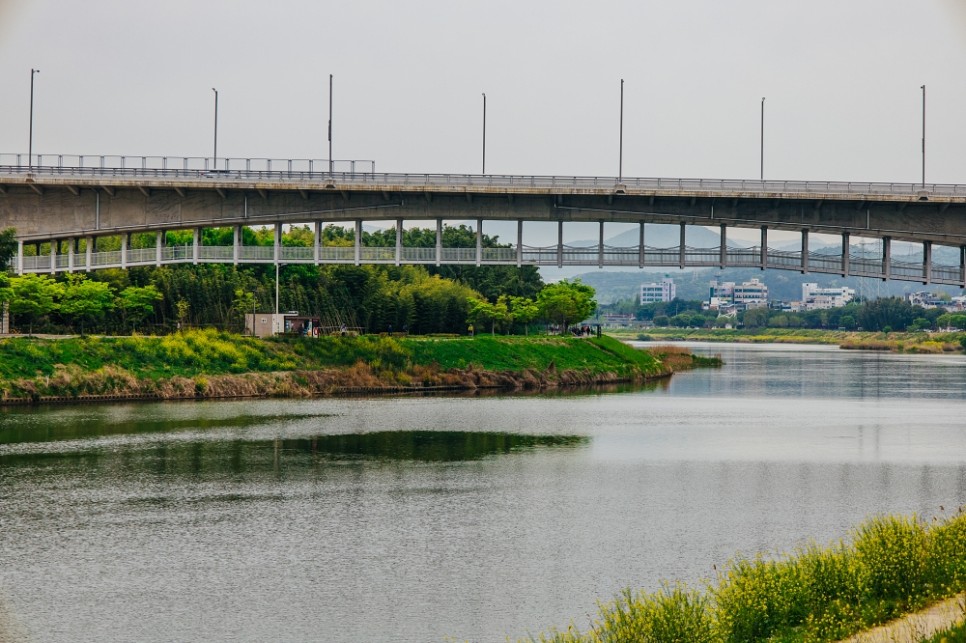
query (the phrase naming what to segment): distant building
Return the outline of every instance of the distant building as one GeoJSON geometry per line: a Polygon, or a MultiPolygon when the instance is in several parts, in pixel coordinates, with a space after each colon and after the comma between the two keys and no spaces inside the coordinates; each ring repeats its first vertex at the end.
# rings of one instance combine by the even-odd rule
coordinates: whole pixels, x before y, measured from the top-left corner
{"type": "Polygon", "coordinates": [[[855,290],[848,287],[821,287],[816,283],[802,283],[802,300],[798,303],[797,310],[818,310],[842,307],[854,300],[855,296],[855,290]]]}
{"type": "Polygon", "coordinates": [[[708,305],[709,310],[719,310],[733,307],[738,310],[767,307],[768,301],[768,286],[756,278],[739,284],[732,282],[720,282],[716,280],[711,281],[708,305]]]}
{"type": "Polygon", "coordinates": [[[966,309],[966,297],[961,296],[953,297],[941,294],[925,292],[913,292],[906,295],[907,302],[915,306],[920,306],[924,308],[942,308],[950,312],[958,312],[966,309]]]}
{"type": "Polygon", "coordinates": [[[673,281],[669,276],[665,276],[660,282],[645,283],[640,286],[640,301],[641,305],[660,302],[669,302],[676,298],[676,287],[673,281]]]}

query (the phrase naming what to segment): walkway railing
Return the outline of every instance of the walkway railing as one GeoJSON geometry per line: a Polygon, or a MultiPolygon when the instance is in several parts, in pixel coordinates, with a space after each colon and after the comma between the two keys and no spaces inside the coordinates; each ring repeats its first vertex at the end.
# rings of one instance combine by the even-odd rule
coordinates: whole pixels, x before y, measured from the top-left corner
{"type": "Polygon", "coordinates": [[[671,191],[692,193],[803,194],[815,195],[832,194],[915,196],[966,196],[966,184],[950,184],[898,182],[822,181],[683,178],[649,178],[568,176],[376,173],[374,160],[334,160],[331,172],[328,159],[219,158],[199,157],[76,155],[34,155],[29,164],[26,154],[0,154],[0,175],[22,175],[27,173],[55,177],[90,177],[171,178],[191,180],[306,182],[333,180],[344,186],[454,188],[510,188],[556,190],[605,190],[616,192],[624,190],[671,191]]]}
{"type": "MultiPolygon", "coordinates": [[[[478,258],[476,248],[403,247],[398,250],[394,247],[344,246],[298,247],[279,246],[278,262],[284,264],[406,264],[576,266],[593,266],[767,268],[955,285],[964,285],[963,265],[926,264],[920,256],[884,258],[851,253],[846,266],[840,254],[826,254],[810,251],[804,265],[801,252],[767,248],[764,255],[760,246],[744,248],[726,247],[723,254],[721,248],[612,246],[524,246],[519,247],[482,248],[478,258]]],[[[274,264],[276,248],[269,246],[195,246],[185,245],[92,252],[76,252],[23,256],[21,265],[23,273],[42,273],[192,263],[274,264]]],[[[17,266],[20,258],[14,257],[10,266],[17,266]]]]}

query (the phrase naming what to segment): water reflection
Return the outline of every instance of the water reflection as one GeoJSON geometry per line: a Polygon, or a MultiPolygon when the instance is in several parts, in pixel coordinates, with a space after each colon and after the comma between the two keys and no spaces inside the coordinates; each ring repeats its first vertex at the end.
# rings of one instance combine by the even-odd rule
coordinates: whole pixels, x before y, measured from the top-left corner
{"type": "MultiPolygon", "coordinates": [[[[115,427],[102,426],[95,430],[97,424],[92,422],[83,432],[88,439],[37,444],[38,438],[12,446],[0,447],[0,468],[28,468],[37,476],[45,469],[54,469],[58,475],[95,471],[120,473],[126,476],[140,476],[147,473],[172,477],[189,475],[196,479],[215,477],[228,473],[237,476],[254,477],[267,472],[306,473],[323,464],[362,462],[401,461],[436,463],[473,461],[489,457],[546,448],[575,448],[590,445],[590,437],[573,435],[531,435],[516,433],[448,431],[383,431],[347,434],[323,434],[300,438],[277,438],[268,440],[212,439],[180,441],[143,442],[134,435],[130,440],[118,442],[115,427]]],[[[252,417],[237,417],[234,426],[247,426],[252,417]]],[[[145,433],[159,431],[160,422],[150,424],[145,433]]],[[[175,422],[176,427],[189,428],[187,423],[175,422]]],[[[224,429],[224,422],[218,421],[215,426],[224,429]]]]}

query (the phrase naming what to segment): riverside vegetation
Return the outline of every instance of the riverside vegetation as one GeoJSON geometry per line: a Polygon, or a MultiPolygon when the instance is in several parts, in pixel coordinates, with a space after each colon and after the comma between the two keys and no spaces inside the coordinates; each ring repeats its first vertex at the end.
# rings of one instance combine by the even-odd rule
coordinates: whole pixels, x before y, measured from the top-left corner
{"type": "Polygon", "coordinates": [[[645,341],[702,341],[763,343],[833,344],[845,349],[874,350],[897,352],[934,354],[966,352],[966,331],[942,332],[915,332],[824,330],[804,329],[770,329],[763,328],[741,329],[708,329],[652,328],[642,332],[624,333],[627,337],[645,341]]]}
{"type": "Polygon", "coordinates": [[[720,643],[835,641],[966,590],[966,515],[961,510],[951,517],[925,522],[916,517],[886,516],[871,518],[852,532],[850,539],[824,547],[811,543],[779,558],[735,558],[701,589],[669,584],[656,593],[628,591],[602,605],[588,632],[580,632],[574,625],[531,637],[528,641],[564,643],[618,641],[649,643],[720,643]]]}
{"type": "Polygon", "coordinates": [[[501,336],[451,337],[407,337],[379,336],[259,339],[213,330],[194,330],[165,336],[81,337],[60,339],[12,338],[0,340],[0,401],[5,403],[36,402],[52,398],[81,399],[103,397],[175,399],[256,396],[300,397],[358,391],[422,390],[436,388],[471,390],[486,388],[544,389],[563,386],[642,381],[669,376],[673,370],[720,363],[716,358],[702,358],[673,347],[641,352],[607,336],[586,338],[563,336],[512,337],[501,336]]]}

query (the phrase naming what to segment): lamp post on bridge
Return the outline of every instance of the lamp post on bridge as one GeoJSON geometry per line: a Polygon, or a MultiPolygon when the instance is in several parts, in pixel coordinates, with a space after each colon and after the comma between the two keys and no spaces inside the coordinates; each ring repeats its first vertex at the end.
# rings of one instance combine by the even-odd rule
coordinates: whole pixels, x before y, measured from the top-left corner
{"type": "Polygon", "coordinates": [[[921,85],[922,95],[922,189],[925,190],[926,144],[926,85],[921,85]]]}
{"type": "Polygon", "coordinates": [[[33,128],[34,94],[34,75],[40,72],[40,70],[31,68],[30,97],[29,129],[28,140],[28,171],[32,170],[32,150],[33,128]]]}
{"type": "Polygon", "coordinates": [[[213,165],[212,170],[217,169],[217,148],[218,126],[218,92],[216,88],[212,87],[212,91],[214,92],[214,137],[213,160],[213,165]]]}
{"type": "Polygon", "coordinates": [[[328,165],[330,175],[334,170],[334,162],[332,154],[332,144],[333,108],[333,74],[329,74],[329,115],[327,133],[328,131],[328,154],[329,160],[328,165]]]}
{"type": "Polygon", "coordinates": [[[482,92],[483,104],[482,138],[482,169],[481,174],[485,175],[486,140],[486,94],[482,92]]]}
{"type": "Polygon", "coordinates": [[[763,177],[764,137],[764,115],[765,97],[762,97],[761,102],[761,115],[760,138],[760,180],[763,181],[763,177]]]}
{"type": "Polygon", "coordinates": [[[620,115],[619,138],[619,164],[618,183],[622,183],[622,159],[623,137],[623,117],[624,95],[624,79],[621,79],[620,84],[620,115]]]}

